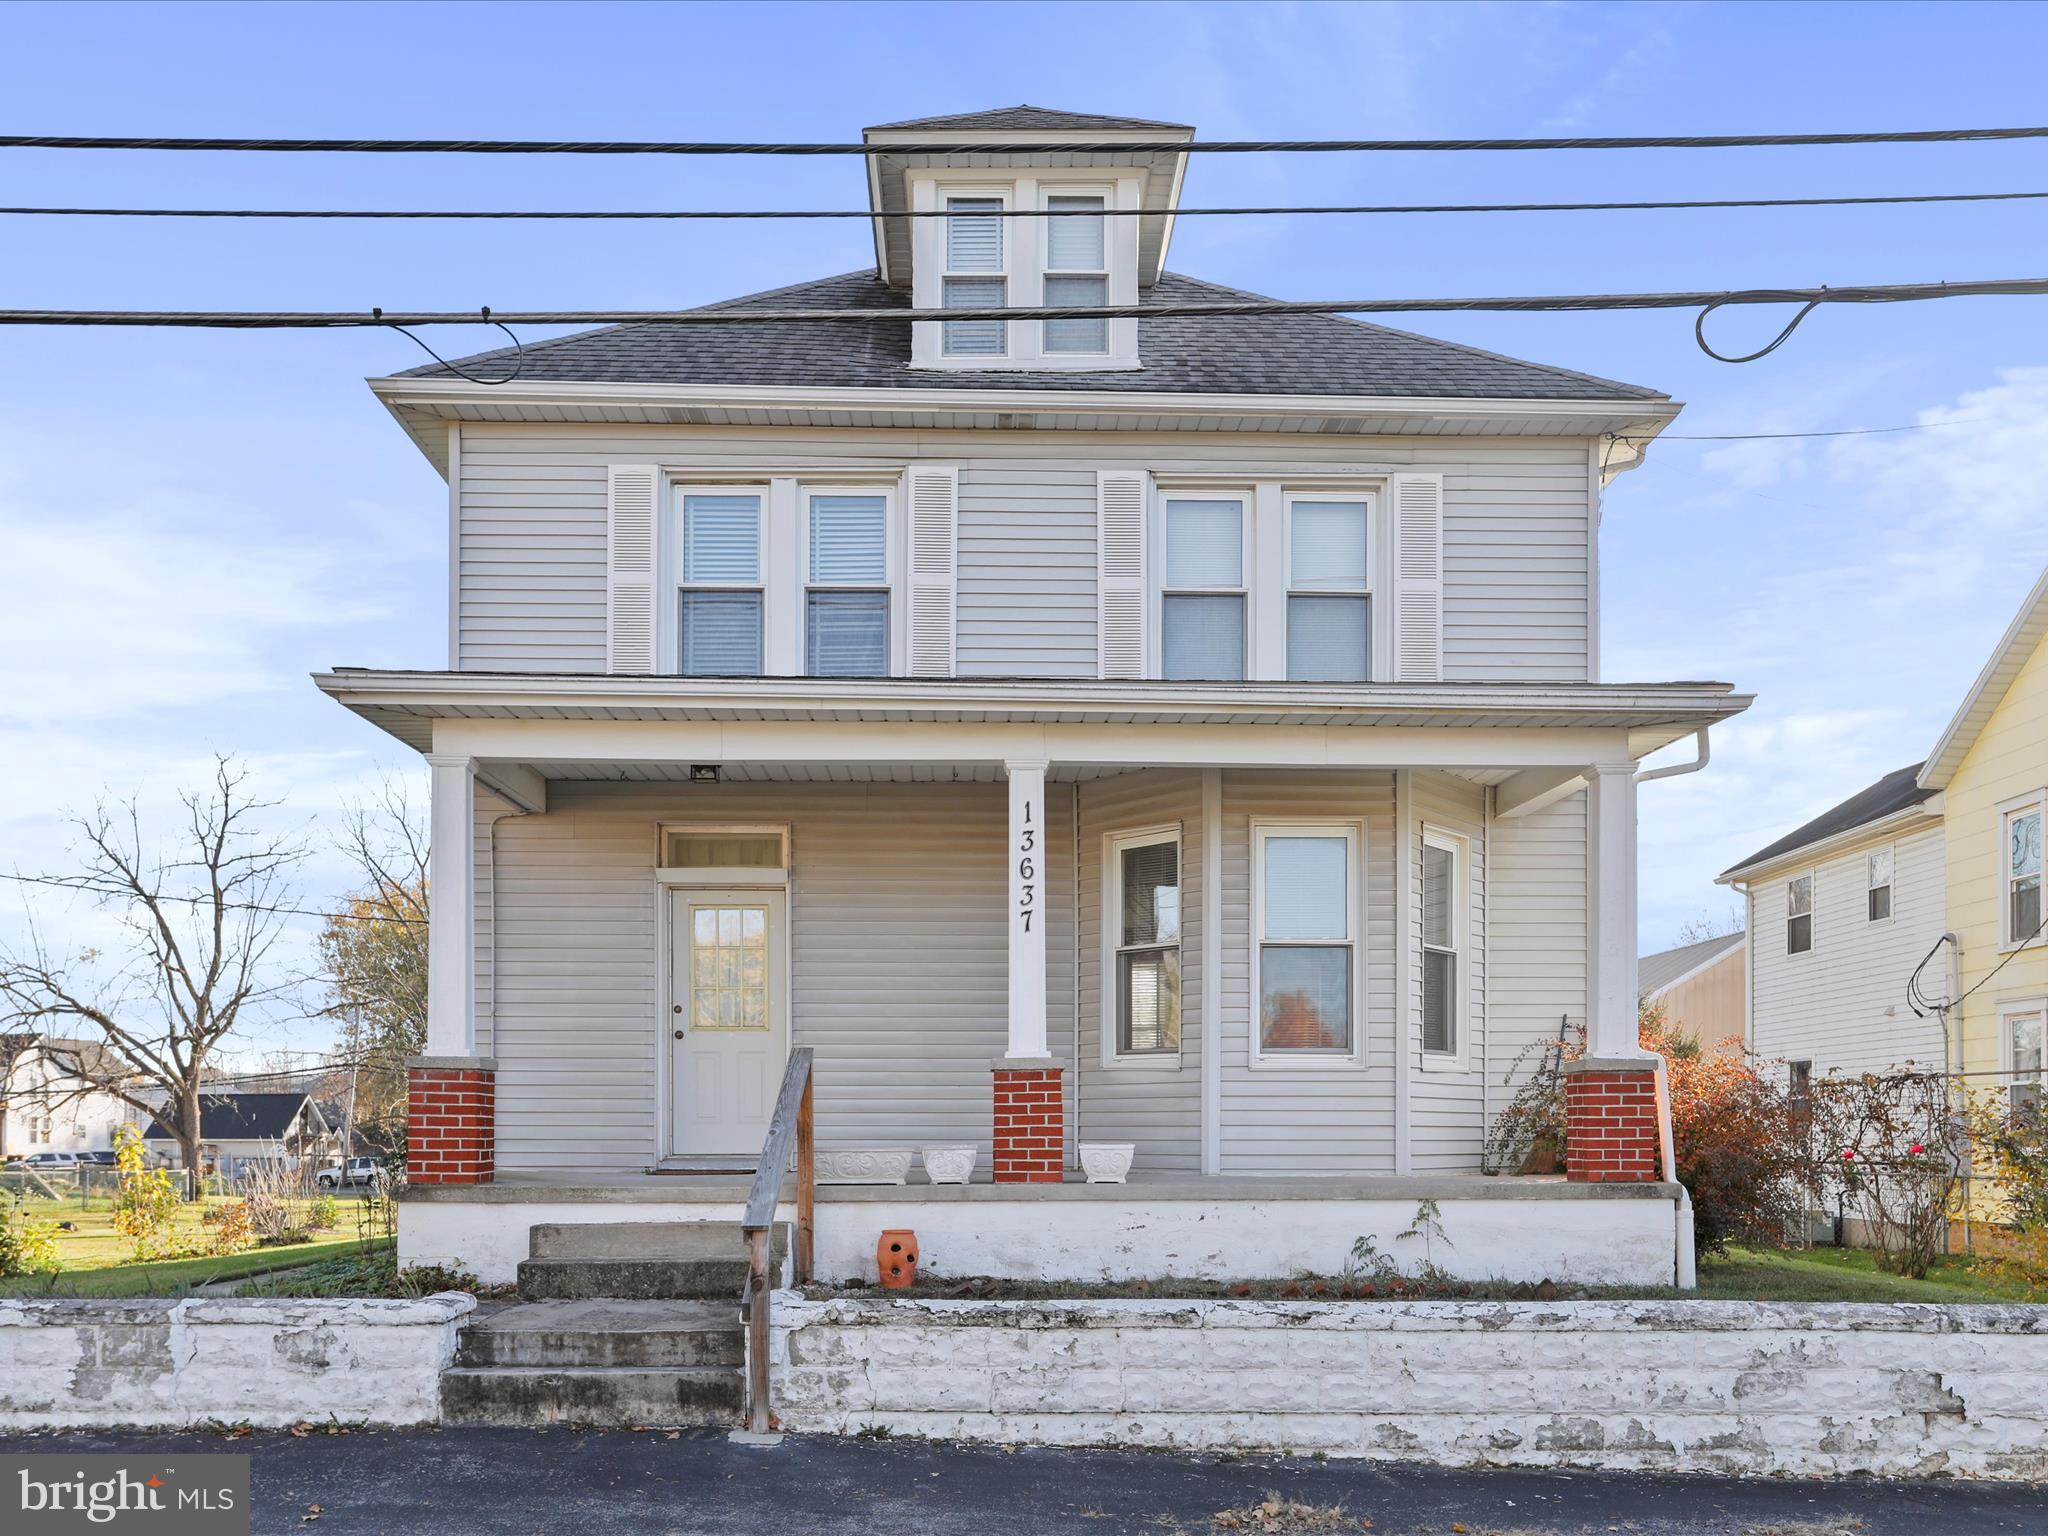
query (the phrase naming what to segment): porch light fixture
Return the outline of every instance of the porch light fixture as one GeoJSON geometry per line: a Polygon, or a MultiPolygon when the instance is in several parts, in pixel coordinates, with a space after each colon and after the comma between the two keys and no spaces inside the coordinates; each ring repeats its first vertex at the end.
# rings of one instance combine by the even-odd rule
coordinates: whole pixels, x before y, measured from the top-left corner
{"type": "Polygon", "coordinates": [[[720,781],[721,773],[719,765],[711,764],[692,764],[689,774],[689,781],[693,783],[716,783],[720,781]]]}

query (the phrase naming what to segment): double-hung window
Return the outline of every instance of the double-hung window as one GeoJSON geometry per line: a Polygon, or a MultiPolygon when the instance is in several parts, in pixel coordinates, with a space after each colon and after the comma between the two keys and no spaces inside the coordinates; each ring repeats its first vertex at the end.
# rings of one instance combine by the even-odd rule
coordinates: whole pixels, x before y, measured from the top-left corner
{"type": "Polygon", "coordinates": [[[890,674],[889,497],[885,491],[807,490],[808,567],[805,597],[806,673],[818,677],[884,677],[890,674]]]}
{"type": "MultiPolygon", "coordinates": [[[[945,272],[942,280],[941,301],[943,308],[1001,308],[1007,303],[1005,199],[999,195],[950,196],[946,199],[945,242],[945,272]]],[[[1007,355],[1006,321],[981,319],[942,322],[942,352],[947,356],[984,356],[998,358],[1007,355]]]]}
{"type": "Polygon", "coordinates": [[[1786,951],[1787,955],[1808,953],[1813,947],[1813,900],[1814,878],[1811,874],[1792,878],[1787,885],[1786,934],[1786,951]]]}
{"type": "Polygon", "coordinates": [[[1367,499],[1339,499],[1297,495],[1288,497],[1287,677],[1294,682],[1362,682],[1370,679],[1370,624],[1369,541],[1371,502],[1367,499]]]}
{"type": "Polygon", "coordinates": [[[1111,926],[1113,964],[1115,1055],[1122,1056],[1177,1054],[1180,1041],[1180,959],[1181,911],[1179,832],[1168,830],[1124,835],[1111,840],[1109,854],[1110,900],[1106,908],[1111,926]]]}
{"type": "Polygon", "coordinates": [[[1354,826],[1254,825],[1253,835],[1256,1025],[1255,1058],[1351,1057],[1356,1049],[1357,908],[1358,832],[1354,826]]]}
{"type": "Polygon", "coordinates": [[[1165,576],[1161,601],[1162,674],[1166,680],[1240,681],[1245,677],[1247,603],[1244,580],[1245,498],[1231,497],[1169,497],[1164,507],[1165,576]]]}
{"type": "Polygon", "coordinates": [[[2030,1106],[2039,1107],[2048,1102],[2044,1097],[2044,1081],[2048,1081],[2048,1008],[2038,1002],[2001,1009],[2009,1106],[2014,1112],[2030,1106]]]}
{"type": "Polygon", "coordinates": [[[1464,871],[1466,852],[1462,838],[1425,828],[1421,853],[1422,916],[1422,1049],[1428,1056],[1455,1057],[1462,1051],[1462,979],[1468,917],[1464,871]]]}
{"type": "Polygon", "coordinates": [[[1887,921],[1892,917],[1894,850],[1888,847],[1873,851],[1867,856],[1867,920],[1872,923],[1887,921]]]}
{"type": "Polygon", "coordinates": [[[763,600],[760,563],[762,494],[756,490],[679,491],[680,573],[676,607],[678,670],[688,676],[757,676],[762,672],[763,600]]]}
{"type": "MultiPolygon", "coordinates": [[[[1050,195],[1046,201],[1046,264],[1043,275],[1043,303],[1047,306],[1102,306],[1108,303],[1109,284],[1104,221],[1105,196],[1099,195],[1050,195]]],[[[1110,348],[1107,319],[1052,319],[1043,322],[1042,350],[1046,354],[1106,354],[1110,348]]]]}
{"type": "Polygon", "coordinates": [[[2002,839],[2002,906],[2004,919],[2004,946],[2009,947],[2023,946],[2040,934],[2043,926],[2043,809],[2038,800],[2030,806],[2005,812],[2002,839]]]}

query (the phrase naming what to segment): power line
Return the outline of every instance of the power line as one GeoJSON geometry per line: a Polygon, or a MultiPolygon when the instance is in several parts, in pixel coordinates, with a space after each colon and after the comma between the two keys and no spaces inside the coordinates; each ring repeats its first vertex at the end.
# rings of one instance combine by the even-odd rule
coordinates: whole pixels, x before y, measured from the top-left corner
{"type": "MultiPolygon", "coordinates": [[[[1997,192],[1816,197],[1570,202],[1372,205],[1242,206],[1068,210],[1010,209],[976,211],[974,218],[1164,218],[1345,215],[1356,216],[1701,210],[1975,203],[2048,199],[2048,191],[1997,192]]],[[[0,216],[312,220],[744,221],[939,219],[959,217],[949,210],[896,210],[881,215],[869,210],[507,210],[274,209],[0,206],[0,216]]]]}
{"type": "Polygon", "coordinates": [[[2048,277],[1823,287],[1797,287],[1609,294],[1324,300],[1169,301],[1127,305],[922,308],[703,308],[683,310],[562,310],[419,312],[384,311],[163,311],[0,309],[0,325],[168,327],[226,329],[309,329],[443,325],[744,324],[891,323],[984,320],[1223,318],[1323,314],[1449,312],[1592,312],[1786,304],[1881,304],[1976,296],[2048,296],[2048,277]]]}
{"type": "MultiPolygon", "coordinates": [[[[1872,428],[1774,432],[1711,434],[1657,434],[1655,440],[1661,443],[1673,441],[1721,442],[1768,440],[1832,438],[1863,435],[1882,435],[1953,427],[1991,419],[1986,417],[1969,417],[1942,421],[1905,424],[1872,428]]],[[[1612,434],[1619,441],[1647,441],[1651,439],[1623,434],[1612,434]]]]}
{"type": "Polygon", "coordinates": [[[2048,126],[1796,134],[1543,138],[1246,140],[1116,139],[1072,141],[1055,138],[998,138],[977,142],[835,142],[588,141],[451,139],[322,139],[223,137],[0,135],[0,148],[201,151],[618,155],[622,154],[815,156],[960,155],[1060,152],[1078,154],[1412,152],[1732,148],[2000,141],[2048,137],[2048,126]]]}

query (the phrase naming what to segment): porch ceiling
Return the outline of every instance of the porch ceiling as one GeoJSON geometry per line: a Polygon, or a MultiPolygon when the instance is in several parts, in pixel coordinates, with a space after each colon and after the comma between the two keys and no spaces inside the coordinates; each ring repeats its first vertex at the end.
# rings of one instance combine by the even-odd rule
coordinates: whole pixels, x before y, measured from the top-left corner
{"type": "MultiPolygon", "coordinates": [[[[769,783],[995,783],[1005,780],[1004,768],[994,763],[914,763],[866,762],[815,764],[778,762],[760,763],[722,761],[719,765],[722,782],[769,783]]],[[[537,760],[525,764],[546,779],[633,782],[689,782],[692,765],[680,763],[586,760],[537,760]]],[[[1143,771],[1135,767],[1054,764],[1047,772],[1048,782],[1079,782],[1143,771]]]]}

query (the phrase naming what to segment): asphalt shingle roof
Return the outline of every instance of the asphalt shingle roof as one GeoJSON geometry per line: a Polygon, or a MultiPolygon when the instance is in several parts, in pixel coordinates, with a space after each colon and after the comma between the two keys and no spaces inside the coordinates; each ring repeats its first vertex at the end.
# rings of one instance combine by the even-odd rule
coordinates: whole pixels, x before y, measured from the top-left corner
{"type": "MultiPolygon", "coordinates": [[[[882,388],[1016,389],[1331,396],[1562,400],[1667,399],[1651,390],[1339,316],[1291,314],[1241,317],[1168,317],[1139,320],[1141,368],[1125,371],[1042,372],[941,370],[910,367],[910,325],[862,321],[612,326],[526,345],[523,381],[882,388]]],[[[782,308],[904,309],[910,296],[884,284],[873,270],[863,270],[725,301],[707,309],[782,308]]],[[[1262,297],[1170,272],[1140,298],[1143,303],[1226,301],[1262,297]]],[[[491,370],[514,355],[508,348],[457,360],[465,371],[491,370]]],[[[406,371],[405,377],[451,377],[451,368],[434,363],[406,371]]]]}
{"type": "Polygon", "coordinates": [[[1070,112],[1024,104],[961,114],[936,116],[870,126],[865,132],[912,130],[949,131],[991,129],[1034,129],[1051,131],[1164,129],[1192,132],[1192,125],[1120,116],[1070,112]]]}
{"type": "Polygon", "coordinates": [[[1745,941],[1746,935],[1740,930],[1639,958],[1639,993],[1646,997],[1653,996],[1692,971],[1737,948],[1745,941]]]}
{"type": "Polygon", "coordinates": [[[1915,781],[1923,763],[1917,763],[1894,771],[1791,832],[1734,865],[1723,875],[1769,860],[1913,806],[1931,797],[1937,791],[1923,788],[1915,781]]]}
{"type": "MultiPolygon", "coordinates": [[[[309,1097],[303,1093],[201,1094],[201,1140],[209,1141],[283,1138],[309,1097]]],[[[145,1140],[169,1140],[169,1133],[153,1121],[144,1131],[145,1140]]]]}

